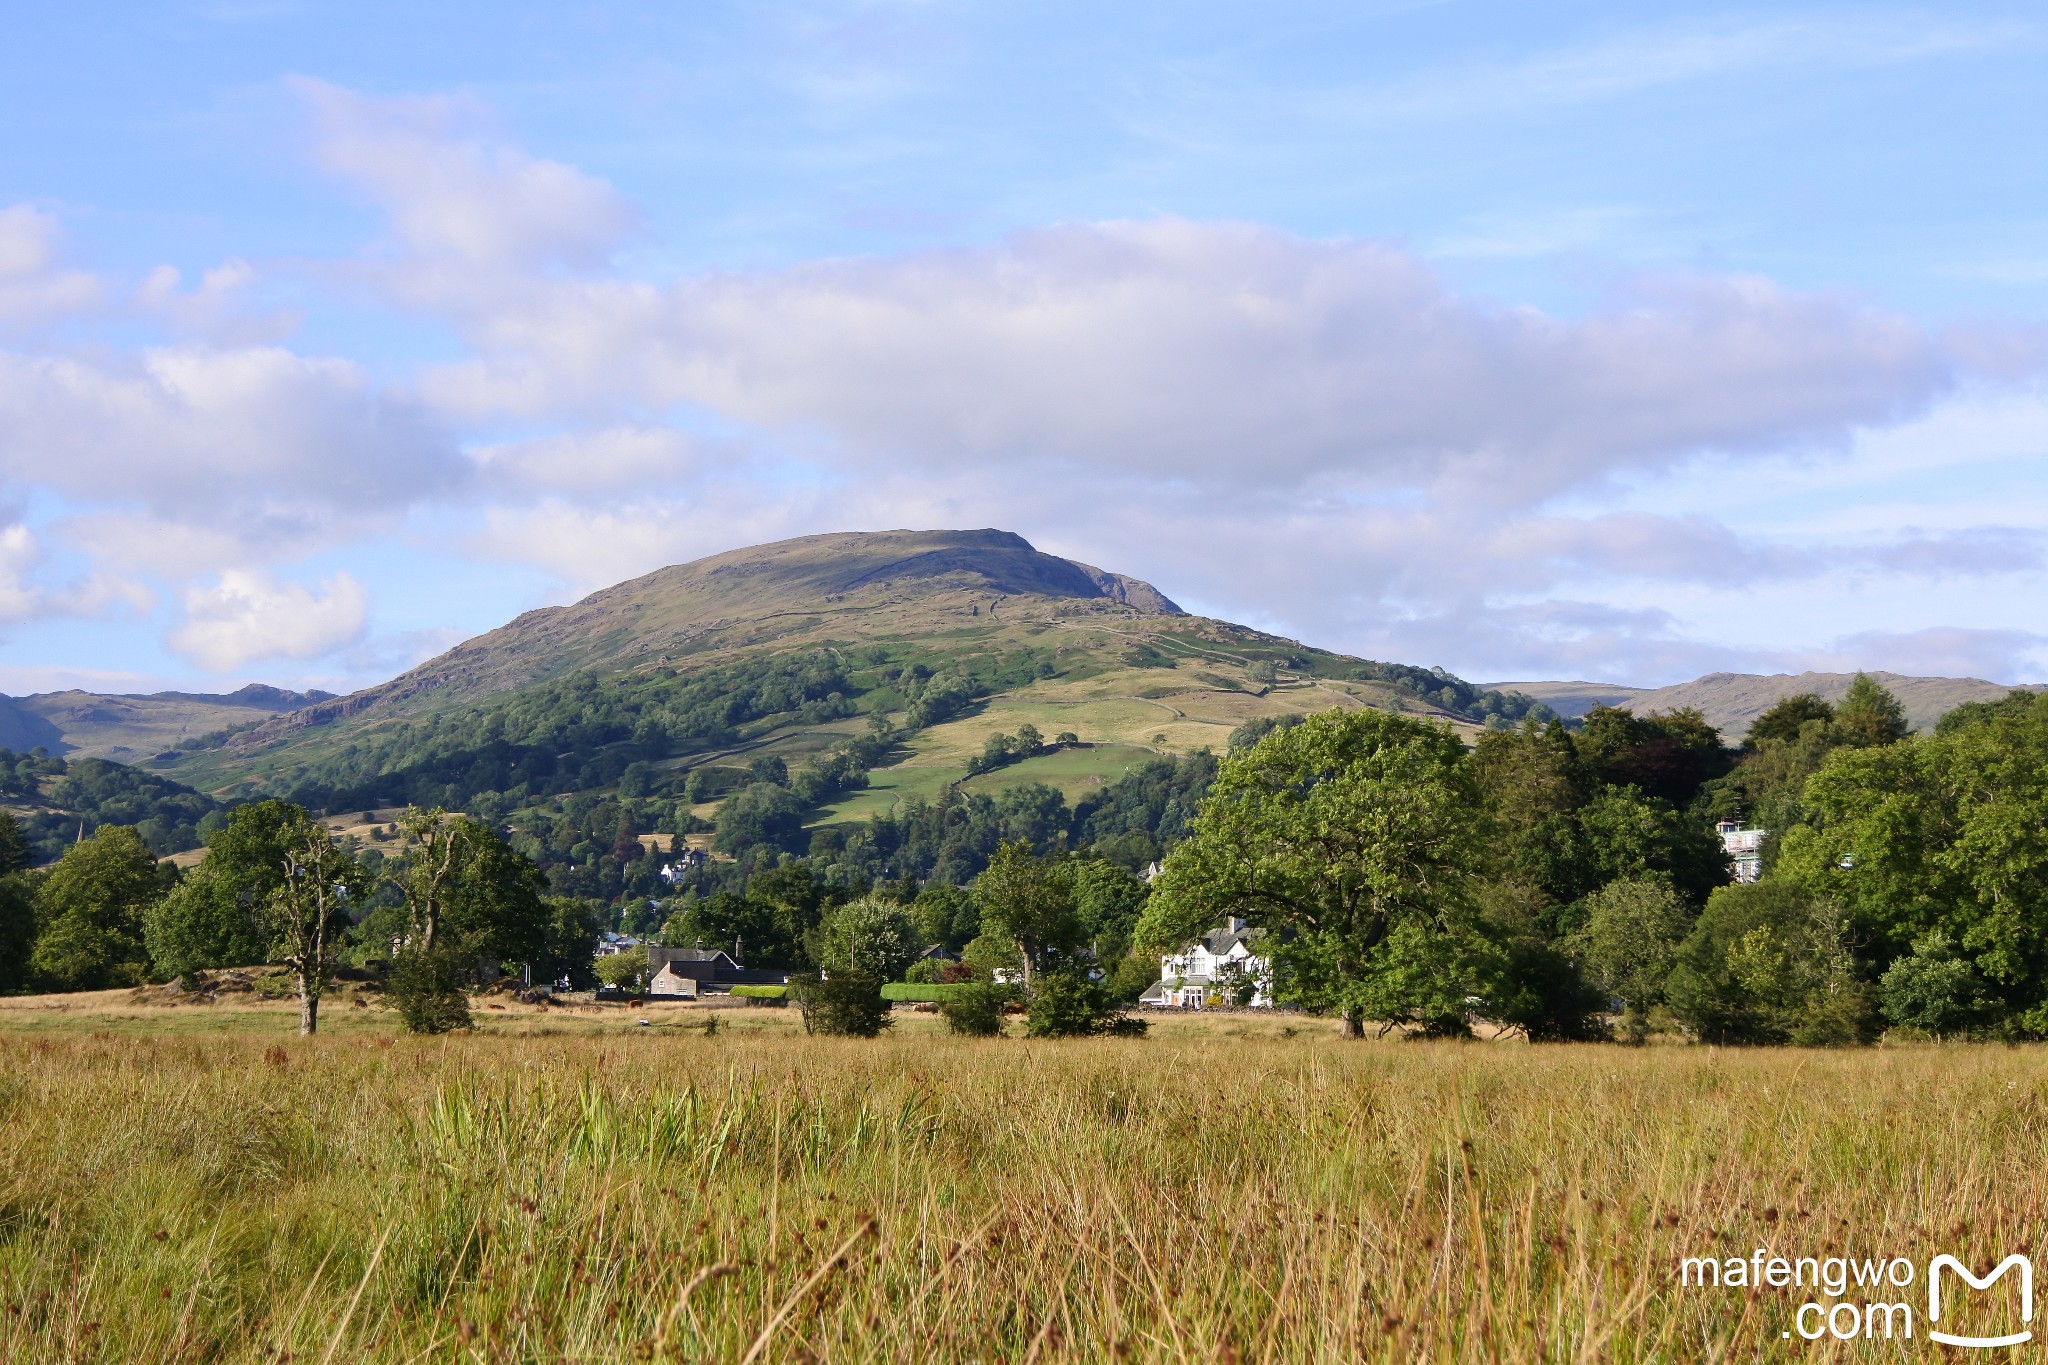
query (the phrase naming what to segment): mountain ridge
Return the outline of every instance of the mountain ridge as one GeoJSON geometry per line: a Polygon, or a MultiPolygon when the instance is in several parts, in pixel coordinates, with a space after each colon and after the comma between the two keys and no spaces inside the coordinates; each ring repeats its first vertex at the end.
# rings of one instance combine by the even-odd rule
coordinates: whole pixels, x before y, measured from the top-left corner
{"type": "MultiPolygon", "coordinates": [[[[1730,744],[1740,741],[1758,716],[1785,697],[1812,692],[1831,702],[1844,696],[1856,673],[1749,674],[1721,671],[1653,690],[1615,684],[1551,681],[1521,681],[1486,684],[1497,689],[1522,691],[1568,716],[1584,715],[1596,702],[1642,713],[1690,707],[1700,710],[1730,744]]],[[[1897,696],[1912,727],[1930,732],[1943,714],[1964,702],[1998,700],[2014,690],[2040,691],[2043,684],[2005,685],[1978,678],[1929,677],[1870,670],[1870,676],[1897,696]]]]}
{"type": "Polygon", "coordinates": [[[160,692],[104,694],[72,689],[14,697],[0,695],[0,748],[25,753],[41,748],[53,756],[72,755],[130,762],[205,735],[250,723],[250,712],[282,713],[332,699],[334,694],[316,690],[300,692],[253,682],[228,693],[160,692]]]}

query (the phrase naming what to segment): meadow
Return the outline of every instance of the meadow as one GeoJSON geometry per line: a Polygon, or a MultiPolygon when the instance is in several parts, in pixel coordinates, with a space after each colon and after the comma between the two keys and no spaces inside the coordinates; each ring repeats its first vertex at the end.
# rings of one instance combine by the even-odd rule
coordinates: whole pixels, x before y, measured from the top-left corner
{"type": "MultiPolygon", "coordinates": [[[[403,1038],[380,1009],[342,1006],[319,1038],[293,1038],[284,1005],[151,1007],[112,994],[0,1003],[0,1354],[11,1360],[1648,1361],[1896,1358],[1925,1344],[1807,1342],[1787,1333],[1804,1292],[1679,1288],[1678,1259],[1696,1255],[1962,1256],[1983,1265],[2039,1240],[2048,1089],[2039,1049],[1917,1047],[1839,1052],[1339,1041],[1320,1020],[1219,1014],[1161,1019],[1146,1040],[953,1040],[918,1013],[880,1041],[804,1038],[784,1010],[495,1011],[463,1037],[403,1038]]],[[[1889,1296],[1925,1306],[1920,1286],[1889,1296]]]]}

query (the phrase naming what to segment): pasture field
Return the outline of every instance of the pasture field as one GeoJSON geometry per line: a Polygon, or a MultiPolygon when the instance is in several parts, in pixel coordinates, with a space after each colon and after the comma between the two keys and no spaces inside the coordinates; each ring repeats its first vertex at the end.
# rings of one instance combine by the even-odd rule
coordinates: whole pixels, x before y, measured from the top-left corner
{"type": "MultiPolygon", "coordinates": [[[[1981,1268],[2040,1241],[2048,1088],[2040,1050],[1975,1047],[1814,1052],[1339,1041],[1320,1021],[1229,1014],[1162,1018],[1146,1040],[952,1040],[919,1014],[879,1041],[804,1038],[784,1010],[494,1011],[469,1036],[394,1038],[384,1011],[342,1005],[320,1038],[293,1038],[285,1005],[149,1007],[112,994],[0,1003],[0,1355],[11,1361],[1054,1361],[1641,1361],[1901,1359],[1935,1355],[1917,1318],[1913,1342],[1808,1342],[1791,1333],[1803,1291],[1680,1288],[1681,1256],[1960,1256],[1981,1268]]],[[[1921,1284],[1888,1296],[1926,1306],[1921,1284]]]]}

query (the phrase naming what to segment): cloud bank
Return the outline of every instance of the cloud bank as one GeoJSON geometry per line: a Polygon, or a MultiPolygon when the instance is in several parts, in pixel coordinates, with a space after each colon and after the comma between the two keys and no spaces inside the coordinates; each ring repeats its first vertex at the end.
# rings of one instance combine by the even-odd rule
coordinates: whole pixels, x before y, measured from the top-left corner
{"type": "MultiPolygon", "coordinates": [[[[57,220],[29,206],[0,211],[0,475],[10,491],[58,498],[62,512],[0,534],[0,619],[145,606],[154,584],[179,608],[166,643],[198,668],[227,673],[256,660],[360,657],[372,625],[368,589],[346,573],[308,589],[291,570],[312,555],[406,527],[474,558],[532,565],[581,591],[678,560],[784,534],[903,525],[1006,525],[1054,550],[1155,578],[1178,598],[1335,646],[1428,662],[1658,680],[1752,655],[1697,637],[1677,611],[1629,602],[1645,588],[1726,592],[1794,582],[1975,579],[2042,571],[2045,539],[2022,515],[1836,537],[1757,534],[1710,508],[1632,503],[1633,491],[1693,469],[1836,461],[1980,385],[2032,383],[2042,355],[2033,337],[1937,328],[1854,300],[1743,275],[1641,275],[1577,315],[1465,297],[1416,254],[1383,242],[1305,238],[1266,225],[1171,218],[1053,225],[982,245],[650,280],[622,273],[616,253],[644,230],[633,204],[602,178],[520,148],[473,101],[381,98],[302,80],[317,165],[383,215],[384,231],[350,260],[318,263],[318,278],[459,336],[461,354],[383,380],[361,359],[294,349],[248,298],[272,267],[234,259],[187,287],[167,266],[126,287],[68,267],[57,220]],[[117,307],[175,334],[152,344],[64,344],[36,337],[49,321],[117,307]],[[51,582],[51,545],[87,568],[51,582]]],[[[1945,627],[1849,635],[1817,649],[2029,669],[2039,637],[1945,627]]]]}

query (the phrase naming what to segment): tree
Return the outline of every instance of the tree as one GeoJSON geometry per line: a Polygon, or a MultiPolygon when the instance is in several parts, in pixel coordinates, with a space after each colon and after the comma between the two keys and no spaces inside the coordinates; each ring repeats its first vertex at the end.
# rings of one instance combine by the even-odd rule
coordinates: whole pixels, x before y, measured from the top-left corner
{"type": "Polygon", "coordinates": [[[890,1005],[880,996],[881,979],[874,974],[863,970],[842,970],[822,976],[792,980],[790,992],[797,1005],[806,1032],[836,1036],[875,1037],[891,1026],[890,1005]]]}
{"type": "Polygon", "coordinates": [[[531,964],[536,982],[567,981],[572,989],[589,989],[595,984],[594,961],[597,938],[604,928],[600,908],[591,902],[570,897],[550,896],[544,902],[548,917],[545,945],[539,958],[531,964]]]}
{"type": "Polygon", "coordinates": [[[1587,923],[1578,940],[1578,950],[1600,985],[1623,1004],[1623,1033],[1639,1044],[1647,1034],[1649,1010],[1660,1002],[1679,947],[1690,930],[1695,916],[1667,881],[1653,876],[1614,881],[1589,897],[1587,923]]]}
{"type": "Polygon", "coordinates": [[[1893,1024],[1927,1033],[1937,1040],[1949,1034],[1966,1031],[1992,1017],[1998,1004],[1989,987],[1943,931],[1935,930],[1917,939],[1910,954],[1897,959],[1881,978],[1879,989],[1882,1013],[1893,1024]]]}
{"type": "Polygon", "coordinates": [[[27,870],[34,861],[33,850],[16,817],[10,812],[0,811],[0,877],[27,870]]]}
{"type": "Polygon", "coordinates": [[[905,970],[916,960],[923,947],[911,912],[899,903],[868,896],[837,908],[820,924],[818,962],[830,971],[864,971],[885,982],[900,981],[905,970]]]}
{"type": "Polygon", "coordinates": [[[347,908],[360,894],[367,878],[355,860],[336,845],[325,829],[301,812],[302,826],[283,850],[281,878],[258,911],[258,919],[271,941],[271,959],[293,970],[301,1007],[301,1036],[317,1032],[319,1004],[331,976],[342,934],[348,926],[347,908]]]}
{"type": "Polygon", "coordinates": [[[1039,974],[1026,996],[1026,1035],[1039,1038],[1098,1036],[1141,1036],[1147,1029],[1146,1021],[1129,1018],[1100,983],[1078,968],[1069,967],[1039,974]]]}
{"type": "Polygon", "coordinates": [[[910,908],[923,946],[957,947],[972,939],[979,931],[979,918],[971,897],[961,888],[941,883],[932,883],[917,892],[910,908]]]}
{"type": "Polygon", "coordinates": [[[397,1010],[406,1032],[421,1034],[440,1034],[467,1028],[472,1024],[463,963],[448,947],[429,949],[411,946],[397,955],[387,976],[389,1001],[397,1010]]]}
{"type": "Polygon", "coordinates": [[[756,782],[725,798],[716,809],[714,847],[721,852],[739,855],[761,845],[782,849],[795,848],[801,835],[805,808],[800,799],[783,786],[768,782],[756,782]]]}
{"type": "Polygon", "coordinates": [[[503,962],[532,962],[546,953],[551,913],[541,899],[546,881],[534,863],[509,847],[488,825],[436,809],[409,808],[398,822],[409,843],[400,880],[408,915],[407,946],[423,952],[453,951],[459,960],[472,965],[485,958],[503,962]]]}
{"type": "Polygon", "coordinates": [[[1878,974],[1933,930],[1940,929],[2003,1003],[2009,1028],[2030,1036],[2048,1035],[2048,828],[2040,814],[2048,805],[2048,700],[2037,696],[2026,708],[1988,710],[1978,721],[1874,747],[1838,748],[1805,787],[1806,823],[1784,837],[1777,873],[1844,904],[1878,974]]]}
{"type": "Polygon", "coordinates": [[[34,889],[25,871],[32,860],[32,852],[13,815],[0,810],[0,993],[21,989],[29,981],[30,957],[36,937],[37,923],[34,889]]]}
{"type": "Polygon", "coordinates": [[[800,947],[790,942],[778,921],[777,905],[753,896],[743,897],[722,890],[705,899],[686,899],[678,903],[661,928],[658,941],[665,947],[716,947],[731,953],[737,962],[769,966],[795,966],[802,956],[800,947]]]}
{"type": "Polygon", "coordinates": [[[162,895],[163,887],[154,857],[132,827],[108,825],[69,848],[36,888],[40,929],[30,957],[31,975],[56,990],[83,990],[141,983],[148,974],[147,956],[142,937],[144,911],[162,895]]]}
{"type": "Polygon", "coordinates": [[[37,919],[34,889],[29,879],[21,873],[0,876],[0,994],[22,989],[30,982],[31,954],[37,937],[37,919]]]}
{"type": "Polygon", "coordinates": [[[1878,747],[1898,742],[1909,734],[1911,728],[1896,697],[1867,674],[1858,672],[1835,712],[1834,724],[1848,742],[1861,747],[1878,747]]]}
{"type": "Polygon", "coordinates": [[[940,1002],[938,1008],[950,1031],[956,1035],[974,1037],[991,1037],[1000,1035],[1003,1030],[1003,1011],[1009,1000],[1009,990],[992,982],[977,981],[962,984],[956,992],[940,1002]]]}
{"type": "Polygon", "coordinates": [[[406,861],[397,881],[404,898],[405,928],[392,962],[392,992],[408,1031],[441,1032],[467,1026],[470,1017],[465,987],[486,963],[535,962],[547,957],[554,915],[541,897],[546,883],[538,868],[480,821],[434,809],[408,808],[398,822],[407,840],[406,861]]]}
{"type": "Polygon", "coordinates": [[[287,862],[299,852],[312,821],[303,807],[279,799],[241,805],[229,813],[226,824],[210,837],[206,859],[145,917],[145,940],[157,974],[168,979],[194,970],[264,961],[270,945],[261,921],[264,905],[284,882],[287,862]]]}
{"type": "Polygon", "coordinates": [[[1730,879],[1727,855],[1717,835],[1700,820],[1689,818],[1663,800],[1645,797],[1632,788],[1609,786],[1575,814],[1584,838],[1584,857],[1595,888],[1615,880],[1663,876],[1694,906],[1703,905],[1713,890],[1730,879]]]}
{"type": "Polygon", "coordinates": [[[627,991],[640,989],[647,978],[650,966],[649,955],[645,947],[635,947],[595,959],[594,970],[596,977],[607,986],[627,991]]]}
{"type": "Polygon", "coordinates": [[[1686,708],[1639,717],[1622,709],[1597,706],[1587,715],[1576,738],[1576,750],[1594,782],[1636,787],[1642,794],[1682,810],[1689,805],[1703,784],[1729,772],[1735,755],[1722,744],[1719,734],[1696,708],[1686,708]]]}
{"type": "Polygon", "coordinates": [[[1461,743],[1449,727],[1370,710],[1332,711],[1267,735],[1251,748],[1228,756],[1187,840],[1169,854],[1140,927],[1140,942],[1158,951],[1173,951],[1228,915],[1239,915],[1272,934],[1277,981],[1283,996],[1343,1017],[1346,1036],[1361,1036],[1366,1018],[1442,1031],[1460,1028],[1488,951],[1477,935],[1472,903],[1479,797],[1461,743]]]}
{"type": "Polygon", "coordinates": [[[1068,890],[1048,860],[1034,855],[1025,843],[1013,840],[1002,843],[972,887],[984,934],[1007,941],[1015,947],[1021,965],[1025,989],[1029,992],[1034,976],[1080,945],[1084,932],[1068,890]]]}
{"type": "Polygon", "coordinates": [[[1809,692],[1784,697],[1760,714],[1752,723],[1744,739],[1744,748],[1753,750],[1767,743],[1788,743],[1798,739],[1807,723],[1817,721],[1825,725],[1835,721],[1835,709],[1818,694],[1809,692]]]}
{"type": "Polygon", "coordinates": [[[1702,1042],[1832,1045],[1865,1041],[1872,1033],[1873,1014],[1853,950],[1848,918],[1839,903],[1788,880],[1767,881],[1718,889],[1678,950],[1665,991],[1673,1012],[1702,1042]]]}

